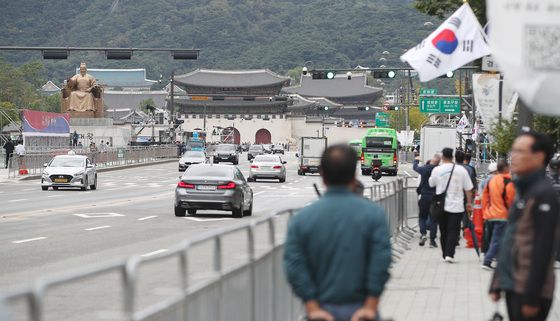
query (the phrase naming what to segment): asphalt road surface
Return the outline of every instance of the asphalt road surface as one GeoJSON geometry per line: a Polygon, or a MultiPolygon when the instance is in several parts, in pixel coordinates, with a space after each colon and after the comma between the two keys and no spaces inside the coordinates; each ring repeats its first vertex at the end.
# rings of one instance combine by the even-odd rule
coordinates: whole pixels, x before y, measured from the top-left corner
{"type": "MultiPolygon", "coordinates": [[[[138,168],[99,173],[98,190],[85,192],[77,190],[40,191],[39,181],[24,181],[0,184],[0,289],[6,290],[21,284],[28,284],[40,276],[52,274],[136,255],[149,256],[164,252],[182,240],[213,230],[229,226],[251,218],[233,219],[230,212],[202,211],[195,216],[180,218],[174,216],[173,211],[174,190],[180,175],[176,162],[138,168]]],[[[47,320],[71,320],[116,319],[116,311],[120,310],[119,274],[111,274],[51,291],[47,301],[47,320]],[[95,309],[92,305],[92,298],[96,301],[95,309]]],[[[283,210],[303,207],[317,199],[313,184],[322,185],[318,175],[298,176],[296,170],[297,160],[291,153],[283,158],[287,161],[287,180],[284,184],[277,181],[261,181],[250,183],[254,193],[254,205],[253,218],[283,210]]],[[[140,284],[138,291],[144,294],[138,304],[142,305],[153,304],[177,291],[178,277],[177,262],[163,262],[147,266],[140,274],[147,281],[140,284]]],[[[193,252],[190,269],[194,280],[202,279],[211,273],[211,248],[202,246],[193,252]]],[[[234,235],[224,241],[225,260],[232,264],[237,261],[246,259],[244,235],[234,235]]],[[[239,167],[247,177],[250,165],[243,153],[239,167]]],[[[409,176],[412,172],[409,165],[403,165],[398,175],[409,176]]],[[[375,183],[368,177],[360,177],[367,187],[375,183]]],[[[380,182],[393,181],[396,177],[384,176],[380,182]]],[[[279,234],[285,233],[281,228],[279,234]]]]}

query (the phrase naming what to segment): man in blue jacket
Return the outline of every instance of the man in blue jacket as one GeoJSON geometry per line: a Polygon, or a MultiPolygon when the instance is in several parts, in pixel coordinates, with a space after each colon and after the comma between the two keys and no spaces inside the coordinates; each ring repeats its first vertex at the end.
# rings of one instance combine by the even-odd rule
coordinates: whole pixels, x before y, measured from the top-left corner
{"type": "Polygon", "coordinates": [[[434,168],[438,166],[441,160],[441,156],[439,154],[435,154],[431,160],[424,166],[419,166],[419,158],[416,158],[413,164],[413,170],[420,174],[420,184],[417,190],[419,195],[418,203],[419,209],[419,226],[421,234],[419,244],[420,246],[424,246],[427,240],[427,232],[429,229],[430,235],[430,248],[436,248],[437,246],[436,240],[437,234],[438,222],[430,217],[430,206],[432,198],[435,193],[435,187],[429,187],[429,179],[434,168]]]}
{"type": "Polygon", "coordinates": [[[320,172],[327,190],[324,196],[313,204],[301,210],[290,222],[285,246],[284,265],[288,280],[297,296],[305,303],[308,320],[343,321],[374,320],[378,318],[378,303],[389,277],[388,271],[391,261],[391,250],[389,230],[384,211],[377,205],[353,193],[353,188],[356,182],[355,174],[358,159],[354,150],[345,144],[328,147],[321,158],[320,172]]]}

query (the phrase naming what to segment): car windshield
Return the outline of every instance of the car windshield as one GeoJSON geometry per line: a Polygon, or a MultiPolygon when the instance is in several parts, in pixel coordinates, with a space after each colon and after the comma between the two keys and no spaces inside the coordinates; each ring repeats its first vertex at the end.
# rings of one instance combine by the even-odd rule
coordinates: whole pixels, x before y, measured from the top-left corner
{"type": "Polygon", "coordinates": [[[195,148],[199,148],[204,147],[204,146],[203,142],[195,141],[190,141],[188,145],[195,148]]]}
{"type": "Polygon", "coordinates": [[[262,151],[263,147],[260,145],[254,145],[250,147],[250,150],[253,151],[262,151]]]}
{"type": "Polygon", "coordinates": [[[271,163],[279,163],[280,161],[279,157],[271,156],[257,156],[254,161],[256,162],[271,163]]]}
{"type": "Polygon", "coordinates": [[[204,154],[204,153],[196,151],[189,151],[184,153],[183,157],[194,158],[201,158],[205,157],[204,154]]]}
{"type": "Polygon", "coordinates": [[[83,167],[84,165],[84,159],[82,158],[68,157],[57,157],[53,159],[49,165],[51,167],[83,167]]]}
{"type": "Polygon", "coordinates": [[[216,149],[216,151],[223,152],[234,152],[236,150],[234,145],[218,145],[216,149]]]}
{"type": "Polygon", "coordinates": [[[275,145],[274,148],[277,149],[283,149],[283,146],[281,145],[275,145]]]}
{"type": "Polygon", "coordinates": [[[188,168],[183,177],[183,178],[196,177],[205,177],[220,178],[229,179],[233,178],[233,167],[229,167],[205,166],[193,166],[188,168]]]}

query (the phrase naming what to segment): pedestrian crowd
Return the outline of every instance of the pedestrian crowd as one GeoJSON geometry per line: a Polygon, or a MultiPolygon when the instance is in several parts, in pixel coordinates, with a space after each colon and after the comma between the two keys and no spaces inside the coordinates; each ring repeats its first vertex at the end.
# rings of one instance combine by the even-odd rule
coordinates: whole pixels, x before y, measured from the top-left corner
{"type": "MultiPolygon", "coordinates": [[[[560,242],[559,199],[558,182],[554,183],[545,173],[554,155],[554,142],[546,135],[534,132],[525,132],[516,137],[511,150],[509,160],[503,159],[491,164],[478,182],[476,170],[471,163],[471,155],[461,150],[446,148],[423,163],[416,157],[412,168],[419,174],[417,187],[419,214],[420,246],[439,247],[443,264],[456,264],[455,251],[461,239],[461,230],[465,234],[470,230],[477,246],[482,248],[484,255],[481,269],[493,272],[492,281],[487,290],[491,300],[497,302],[504,297],[510,321],[546,321],[552,303],[554,288],[554,265],[560,242]],[[473,212],[475,200],[480,201],[483,230],[482,236],[474,235],[473,212]]],[[[327,191],[319,200],[301,210],[290,220],[284,252],[284,266],[288,280],[297,296],[304,302],[307,320],[343,321],[380,320],[379,301],[390,275],[391,251],[390,237],[383,209],[355,194],[357,183],[355,176],[357,156],[350,146],[337,145],[327,148],[321,159],[320,172],[327,191]]],[[[497,311],[492,320],[504,320],[497,311]]]]}

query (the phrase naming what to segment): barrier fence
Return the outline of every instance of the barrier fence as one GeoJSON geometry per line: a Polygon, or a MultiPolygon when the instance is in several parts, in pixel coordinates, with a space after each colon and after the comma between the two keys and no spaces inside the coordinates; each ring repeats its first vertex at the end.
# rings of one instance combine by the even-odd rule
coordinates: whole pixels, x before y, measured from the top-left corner
{"type": "MultiPolygon", "coordinates": [[[[126,165],[151,162],[167,158],[177,158],[177,146],[155,146],[141,147],[113,148],[101,151],[90,151],[86,149],[72,149],[76,154],[88,156],[98,168],[102,168],[126,165]]],[[[8,178],[13,178],[22,176],[21,169],[25,169],[28,175],[37,175],[41,174],[45,163],[48,163],[54,156],[59,155],[68,154],[69,150],[56,150],[48,153],[31,153],[21,157],[17,155],[13,155],[10,159],[8,169],[8,178]]]]}
{"type": "MultiPolygon", "coordinates": [[[[120,282],[115,277],[113,288],[102,287],[95,301],[88,309],[108,309],[102,298],[112,293],[121,293],[121,306],[118,311],[97,313],[95,318],[86,316],[87,320],[168,321],[182,320],[195,321],[297,321],[302,315],[302,306],[285,279],[282,265],[283,247],[288,222],[297,210],[287,210],[183,241],[165,252],[148,257],[134,256],[128,259],[51,277],[41,278],[31,286],[17,289],[0,296],[0,306],[7,306],[18,319],[34,321],[63,320],[62,316],[56,314],[46,319],[46,311],[52,311],[53,300],[48,300],[49,293],[58,287],[74,283],[78,293],[64,292],[64,296],[57,298],[75,308],[71,300],[85,294],[85,281],[109,273],[116,273],[120,282]],[[158,268],[159,274],[150,275],[153,282],[160,283],[161,272],[168,274],[172,269],[169,260],[173,260],[178,276],[175,286],[179,289],[174,294],[153,304],[143,304],[139,298],[143,293],[140,284],[142,280],[140,271],[144,266],[158,262],[167,264],[158,268]],[[207,272],[205,278],[193,281],[193,251],[204,244],[212,261],[208,268],[198,266],[207,272]],[[242,250],[244,259],[232,264],[226,264],[233,251],[225,248],[231,244],[237,244],[237,251],[242,250]],[[227,238],[233,235],[237,237],[235,242],[227,238]]],[[[403,253],[413,231],[407,226],[408,216],[415,216],[416,206],[414,191],[405,178],[395,181],[366,188],[365,197],[377,203],[384,208],[390,225],[393,248],[396,257],[403,253]]],[[[71,321],[77,312],[68,312],[71,321]]],[[[57,305],[55,310],[59,313],[64,309],[57,305]]],[[[151,284],[148,288],[152,289],[158,285],[151,284]]]]}

